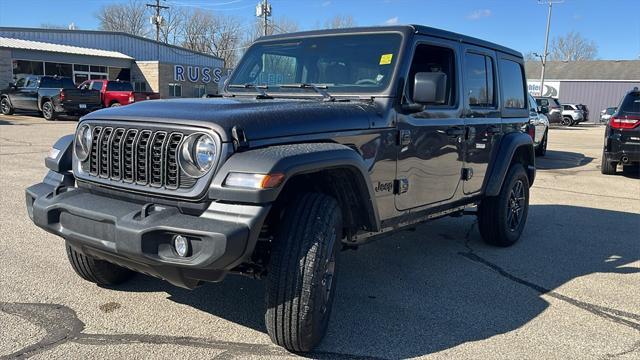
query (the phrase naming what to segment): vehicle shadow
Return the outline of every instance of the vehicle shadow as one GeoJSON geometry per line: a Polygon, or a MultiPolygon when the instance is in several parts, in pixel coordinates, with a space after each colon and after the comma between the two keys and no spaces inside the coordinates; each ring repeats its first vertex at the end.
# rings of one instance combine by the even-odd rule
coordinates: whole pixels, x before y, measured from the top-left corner
{"type": "Polygon", "coordinates": [[[564,151],[547,150],[545,157],[536,157],[536,167],[541,170],[553,170],[566,169],[584,166],[588,164],[594,160],[594,158],[586,156],[584,154],[572,152],[564,151]]]}
{"type": "MultiPolygon", "coordinates": [[[[405,358],[425,355],[448,349],[464,343],[486,339],[515,330],[530,322],[550,306],[541,295],[549,296],[610,321],[624,309],[608,310],[603,304],[591,305],[557,293],[553,290],[577,278],[594,273],[639,274],[640,268],[627,266],[640,259],[635,236],[640,230],[640,214],[562,205],[532,205],[525,234],[518,244],[510,248],[497,248],[484,245],[477,230],[474,218],[446,218],[420,227],[414,232],[403,232],[380,240],[356,250],[341,253],[338,288],[328,332],[317,353],[308,356],[319,357],[323,352],[383,358],[405,358]]],[[[231,276],[221,283],[207,285],[193,291],[182,290],[158,280],[141,276],[118,290],[125,291],[166,291],[169,295],[168,299],[197,308],[224,319],[264,332],[264,282],[231,276]]],[[[595,292],[607,293],[609,289],[591,288],[595,292]]],[[[640,319],[640,314],[630,314],[628,318],[640,319]]]]}

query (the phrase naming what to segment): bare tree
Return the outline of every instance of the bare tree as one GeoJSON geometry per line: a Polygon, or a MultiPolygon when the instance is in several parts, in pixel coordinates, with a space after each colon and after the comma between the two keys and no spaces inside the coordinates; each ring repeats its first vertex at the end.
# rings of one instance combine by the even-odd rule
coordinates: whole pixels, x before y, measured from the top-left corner
{"type": "Polygon", "coordinates": [[[242,25],[240,20],[236,18],[228,16],[217,16],[214,23],[213,36],[212,43],[213,41],[213,55],[217,56],[223,59],[227,68],[235,67],[238,58],[241,35],[242,25]]]}
{"type": "Polygon", "coordinates": [[[337,15],[332,18],[327,20],[324,26],[327,29],[331,29],[348,28],[356,26],[356,23],[351,15],[337,15]]]}
{"type": "Polygon", "coordinates": [[[139,0],[129,0],[129,3],[105,5],[96,15],[100,23],[99,28],[102,30],[123,32],[140,36],[148,36],[149,30],[148,13],[144,2],[139,0]]]}
{"type": "Polygon", "coordinates": [[[187,13],[183,9],[175,7],[171,7],[162,14],[163,20],[162,26],[160,28],[160,38],[163,42],[175,45],[179,44],[181,40],[183,28],[187,17],[187,13]]]}
{"type": "Polygon", "coordinates": [[[551,44],[550,59],[553,61],[573,61],[592,60],[596,58],[597,54],[597,46],[595,42],[584,38],[580,33],[571,31],[567,35],[554,38],[551,44]]]}
{"type": "Polygon", "coordinates": [[[189,13],[184,24],[182,35],[183,37],[182,46],[188,49],[205,53],[213,53],[213,30],[215,27],[216,21],[212,13],[199,9],[195,9],[189,13]]]}

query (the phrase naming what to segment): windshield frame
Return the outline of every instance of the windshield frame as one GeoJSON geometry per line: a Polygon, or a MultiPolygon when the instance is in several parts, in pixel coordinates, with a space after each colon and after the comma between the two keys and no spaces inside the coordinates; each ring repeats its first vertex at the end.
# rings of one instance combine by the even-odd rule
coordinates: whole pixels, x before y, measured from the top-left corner
{"type": "MultiPolygon", "coordinates": [[[[326,90],[330,95],[336,98],[365,98],[369,99],[373,97],[392,97],[396,95],[397,91],[395,84],[397,83],[399,69],[403,66],[409,35],[407,31],[382,29],[384,30],[371,30],[344,32],[335,32],[327,31],[315,33],[299,33],[288,36],[278,35],[274,37],[269,36],[260,38],[253,43],[247,50],[248,52],[255,47],[267,44],[276,44],[311,38],[350,36],[382,35],[391,34],[396,34],[400,36],[400,42],[398,48],[397,59],[391,71],[391,76],[386,87],[369,92],[333,92],[330,86],[326,90]]],[[[305,89],[302,91],[294,91],[298,89],[291,89],[292,91],[285,91],[275,86],[279,91],[266,91],[269,95],[275,98],[324,98],[321,94],[305,89]]],[[[230,75],[223,89],[225,94],[237,96],[255,96],[260,94],[254,89],[228,89],[241,66],[244,61],[245,55],[241,60],[230,75]],[[231,90],[242,90],[240,91],[229,91],[231,90]]]]}

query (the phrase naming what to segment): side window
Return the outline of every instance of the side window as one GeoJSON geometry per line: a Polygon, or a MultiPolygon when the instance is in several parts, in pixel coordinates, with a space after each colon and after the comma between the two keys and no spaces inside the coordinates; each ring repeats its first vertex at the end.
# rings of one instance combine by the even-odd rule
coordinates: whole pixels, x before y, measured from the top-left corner
{"type": "Polygon", "coordinates": [[[518,109],[525,109],[525,98],[526,90],[522,66],[518,63],[510,60],[502,59],[500,61],[500,71],[502,82],[502,101],[505,108],[518,109]]]}
{"type": "Polygon", "coordinates": [[[455,86],[456,82],[455,60],[455,55],[453,50],[449,48],[424,44],[419,44],[416,48],[409,74],[407,85],[408,98],[413,99],[413,86],[415,79],[415,75],[422,72],[433,73],[439,73],[444,75],[445,87],[444,103],[434,104],[426,104],[429,106],[442,106],[451,107],[456,104],[456,90],[455,86]]]}
{"type": "Polygon", "coordinates": [[[28,80],[25,86],[27,88],[36,88],[38,83],[38,79],[33,77],[34,78],[28,78],[28,80]]]}
{"type": "Polygon", "coordinates": [[[529,111],[532,113],[537,113],[537,104],[535,99],[530,95],[528,95],[529,107],[529,111]]]}
{"type": "Polygon", "coordinates": [[[91,84],[91,88],[92,90],[96,90],[101,91],[103,87],[103,82],[97,81],[93,81],[91,84]]]}
{"type": "Polygon", "coordinates": [[[470,106],[475,107],[494,107],[496,104],[494,98],[494,86],[493,61],[490,57],[473,53],[468,53],[465,55],[464,80],[465,92],[468,96],[470,106]]]}
{"type": "Polygon", "coordinates": [[[20,78],[16,83],[16,87],[21,88],[25,86],[26,78],[20,78]]]}

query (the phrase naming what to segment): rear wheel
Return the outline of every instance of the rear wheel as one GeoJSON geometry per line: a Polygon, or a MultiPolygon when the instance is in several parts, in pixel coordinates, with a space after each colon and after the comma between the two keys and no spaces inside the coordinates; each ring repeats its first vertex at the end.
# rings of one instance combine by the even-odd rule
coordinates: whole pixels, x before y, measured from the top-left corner
{"type": "Polygon", "coordinates": [[[11,104],[8,98],[5,97],[0,100],[0,112],[4,115],[11,115],[14,113],[14,109],[11,104]]]}
{"type": "Polygon", "coordinates": [[[317,193],[308,193],[301,196],[285,213],[273,244],[267,286],[267,309],[265,320],[268,334],[273,342],[291,351],[303,352],[312,350],[323,338],[329,319],[336,286],[336,259],[342,236],[342,221],[341,212],[336,200],[329,196],[317,193]]]}
{"type": "Polygon", "coordinates": [[[515,244],[522,234],[528,213],[529,199],[529,181],[525,170],[522,164],[517,163],[512,165],[507,174],[499,194],[493,197],[485,197],[479,206],[478,211],[478,219],[479,229],[483,239],[488,244],[505,247],[515,244]]]}
{"type": "Polygon", "coordinates": [[[68,244],[66,244],[67,255],[70,263],[75,272],[83,279],[100,285],[116,285],[124,282],[133,276],[135,272],[103,260],[100,260],[87,255],[85,255],[75,250],[68,244]]]}
{"type": "Polygon", "coordinates": [[[42,105],[42,114],[45,119],[49,121],[55,120],[57,116],[54,109],[53,103],[49,100],[46,100],[42,105]]]}
{"type": "Polygon", "coordinates": [[[118,102],[114,102],[110,104],[110,107],[118,107],[122,105],[118,102]]]}
{"type": "Polygon", "coordinates": [[[541,142],[540,143],[536,148],[535,151],[535,155],[538,156],[544,156],[546,155],[547,145],[547,140],[548,132],[546,131],[541,142]]]}
{"type": "Polygon", "coordinates": [[[601,173],[607,175],[612,175],[616,174],[617,162],[613,162],[609,160],[605,152],[603,151],[602,157],[601,168],[601,173]]]}

